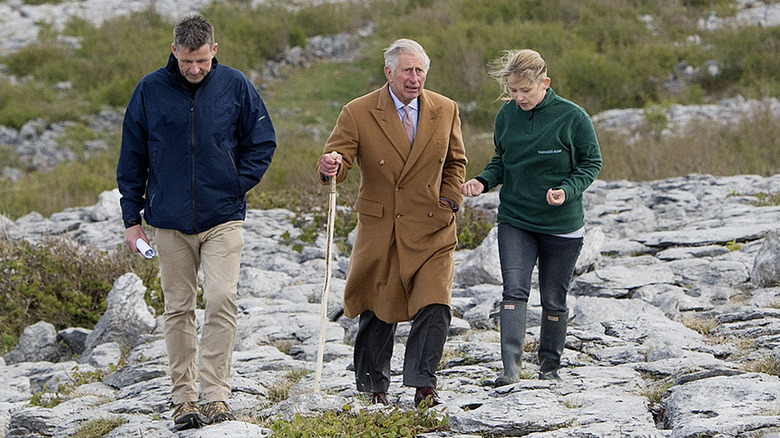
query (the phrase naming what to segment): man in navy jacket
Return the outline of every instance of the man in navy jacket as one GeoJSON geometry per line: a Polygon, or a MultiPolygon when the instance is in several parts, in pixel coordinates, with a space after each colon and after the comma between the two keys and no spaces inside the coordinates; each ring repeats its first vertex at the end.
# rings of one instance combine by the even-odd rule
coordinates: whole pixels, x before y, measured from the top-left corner
{"type": "Polygon", "coordinates": [[[121,150],[117,168],[117,179],[125,228],[124,244],[136,252],[138,239],[148,244],[149,240],[142,225],[141,212],[149,227],[159,259],[165,306],[165,339],[172,381],[173,418],[176,429],[185,429],[236,418],[227,404],[231,389],[229,383],[232,352],[235,340],[237,311],[236,294],[243,238],[242,227],[246,212],[245,194],[259,182],[270,164],[276,145],[275,131],[260,95],[243,73],[218,63],[216,58],[217,46],[212,25],[198,14],[181,19],[174,29],[174,42],[167,66],[145,76],[137,85],[125,113],[121,150]],[[202,268],[205,311],[197,369],[196,356],[198,345],[195,315],[198,286],[198,272],[202,268]]]}

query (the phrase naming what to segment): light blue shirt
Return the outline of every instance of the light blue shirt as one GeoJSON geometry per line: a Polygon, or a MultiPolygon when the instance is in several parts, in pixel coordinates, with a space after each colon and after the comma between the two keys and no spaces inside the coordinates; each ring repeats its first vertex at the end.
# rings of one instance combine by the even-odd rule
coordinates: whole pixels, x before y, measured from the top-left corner
{"type": "MultiPolygon", "coordinates": [[[[413,122],[415,136],[416,136],[418,117],[418,105],[419,97],[413,100],[409,105],[411,112],[410,116],[413,122]]],[[[390,93],[393,100],[398,113],[400,119],[402,120],[405,114],[404,105],[394,94],[390,88],[390,93]]]]}

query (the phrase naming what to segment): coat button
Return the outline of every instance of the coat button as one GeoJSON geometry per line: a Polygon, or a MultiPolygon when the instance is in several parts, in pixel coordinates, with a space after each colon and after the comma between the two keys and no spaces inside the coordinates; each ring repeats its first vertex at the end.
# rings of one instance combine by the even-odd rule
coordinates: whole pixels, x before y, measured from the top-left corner
{"type": "Polygon", "coordinates": [[[380,165],[384,165],[385,164],[384,160],[380,160],[378,164],[380,165]]]}
{"type": "Polygon", "coordinates": [[[400,214],[396,214],[396,216],[394,217],[399,218],[403,215],[399,213],[400,214]]]}
{"type": "Polygon", "coordinates": [[[429,212],[428,215],[428,217],[433,217],[433,213],[431,212],[429,212]]]}

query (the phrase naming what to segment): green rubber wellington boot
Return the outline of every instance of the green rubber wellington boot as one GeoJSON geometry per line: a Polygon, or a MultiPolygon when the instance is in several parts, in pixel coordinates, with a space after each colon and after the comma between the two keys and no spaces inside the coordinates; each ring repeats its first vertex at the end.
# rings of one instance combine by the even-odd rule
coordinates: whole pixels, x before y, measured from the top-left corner
{"type": "Polygon", "coordinates": [[[564,349],[568,322],[568,312],[550,312],[543,309],[540,333],[540,337],[538,353],[540,368],[539,379],[546,380],[560,380],[558,373],[560,366],[561,357],[564,349]]]}
{"type": "Polygon", "coordinates": [[[500,329],[501,351],[503,366],[503,374],[495,380],[494,385],[496,387],[502,386],[517,382],[519,379],[519,371],[522,365],[522,360],[526,327],[526,317],[527,303],[522,301],[510,300],[505,300],[501,302],[500,314],[500,329]]]}

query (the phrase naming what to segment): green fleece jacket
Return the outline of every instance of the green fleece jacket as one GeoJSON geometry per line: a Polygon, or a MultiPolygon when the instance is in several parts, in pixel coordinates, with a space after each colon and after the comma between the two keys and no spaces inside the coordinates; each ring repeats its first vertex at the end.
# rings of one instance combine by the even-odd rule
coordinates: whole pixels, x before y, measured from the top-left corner
{"type": "Polygon", "coordinates": [[[602,160],[597,138],[590,118],[584,109],[570,101],[557,96],[550,87],[541,103],[529,111],[523,111],[513,100],[506,103],[500,108],[496,117],[494,135],[495,155],[482,172],[476,177],[485,187],[485,191],[501,184],[497,220],[527,231],[548,234],[566,234],[577,230],[584,226],[583,192],[596,178],[601,168],[602,160]],[[560,206],[551,206],[546,201],[546,193],[549,188],[562,188],[566,194],[565,202],[560,206]]]}

